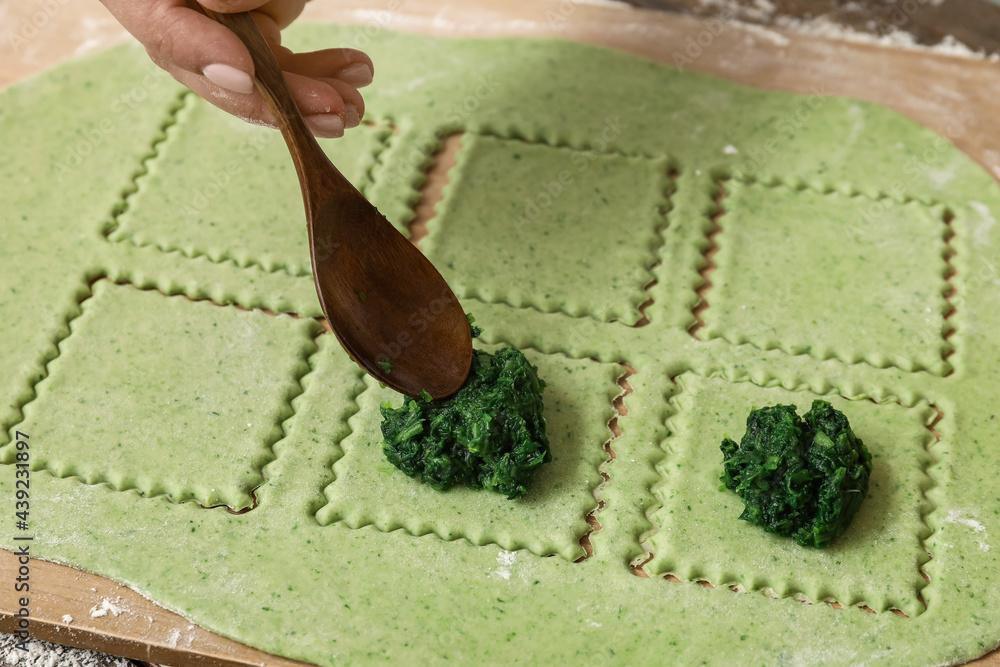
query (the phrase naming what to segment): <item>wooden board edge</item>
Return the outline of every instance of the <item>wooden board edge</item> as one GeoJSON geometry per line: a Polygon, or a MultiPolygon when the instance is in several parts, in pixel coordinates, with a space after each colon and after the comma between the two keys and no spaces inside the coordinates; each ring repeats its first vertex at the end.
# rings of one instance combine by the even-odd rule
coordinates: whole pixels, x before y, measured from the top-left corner
{"type": "Polygon", "coordinates": [[[30,590],[26,592],[15,592],[14,585],[20,565],[17,554],[0,548],[0,570],[6,591],[0,602],[0,632],[16,635],[20,629],[19,602],[22,595],[28,599],[29,638],[165,665],[188,665],[200,667],[245,667],[265,665],[276,667],[311,667],[308,663],[292,660],[264,652],[207,630],[156,604],[135,591],[104,577],[52,562],[33,558],[28,560],[30,590]]]}

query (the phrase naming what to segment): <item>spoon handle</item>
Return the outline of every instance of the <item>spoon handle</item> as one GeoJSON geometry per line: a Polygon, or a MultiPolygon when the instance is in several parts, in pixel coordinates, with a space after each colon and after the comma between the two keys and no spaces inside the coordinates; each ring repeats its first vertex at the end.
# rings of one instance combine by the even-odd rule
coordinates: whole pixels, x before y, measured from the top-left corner
{"type": "Polygon", "coordinates": [[[272,113],[290,151],[304,192],[307,183],[315,190],[354,190],[353,185],[332,165],[305,122],[288,86],[277,60],[249,12],[220,13],[209,10],[194,2],[196,8],[237,35],[250,52],[255,67],[254,78],[256,86],[272,113]],[[327,174],[333,175],[336,182],[317,182],[318,176],[327,174]],[[314,168],[316,161],[328,163],[330,170],[314,168]]]}

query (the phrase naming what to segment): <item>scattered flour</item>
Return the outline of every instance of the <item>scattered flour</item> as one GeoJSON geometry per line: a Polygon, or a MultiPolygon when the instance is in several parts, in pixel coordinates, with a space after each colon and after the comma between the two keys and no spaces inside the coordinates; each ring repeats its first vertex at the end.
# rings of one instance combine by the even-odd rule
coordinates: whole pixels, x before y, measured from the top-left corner
{"type": "Polygon", "coordinates": [[[928,169],[927,174],[930,179],[938,189],[942,189],[948,182],[954,179],[956,175],[953,171],[945,169],[928,169]]]}
{"type": "Polygon", "coordinates": [[[768,22],[776,12],[776,7],[768,0],[754,0],[748,3],[738,0],[699,0],[702,6],[726,10],[729,15],[743,18],[754,21],[768,22]]]}
{"type": "Polygon", "coordinates": [[[16,637],[0,633],[0,666],[8,667],[134,667],[134,663],[124,658],[106,655],[82,649],[72,648],[36,640],[29,640],[25,646],[26,651],[16,647],[16,637]]]}
{"type": "Polygon", "coordinates": [[[859,31],[835,21],[826,16],[821,16],[811,19],[804,19],[788,16],[776,16],[773,21],[774,25],[791,31],[847,41],[874,44],[906,49],[928,51],[940,54],[991,61],[1000,63],[1000,53],[988,54],[982,50],[975,51],[949,34],[939,44],[931,46],[918,43],[911,33],[898,29],[881,36],[859,31]]]}
{"type": "Polygon", "coordinates": [[[740,22],[740,27],[743,31],[764,39],[779,47],[784,47],[790,45],[790,40],[784,35],[778,32],[766,28],[757,24],[740,22]]]}
{"type": "Polygon", "coordinates": [[[497,555],[498,568],[492,572],[492,576],[506,581],[510,580],[512,572],[512,568],[517,558],[518,553],[502,550],[497,555]]]}
{"type": "Polygon", "coordinates": [[[855,13],[863,13],[867,11],[866,7],[858,2],[850,1],[841,6],[841,8],[843,11],[855,13]]]}
{"type": "Polygon", "coordinates": [[[1000,54],[995,53],[987,55],[983,50],[974,51],[969,47],[951,35],[946,35],[938,45],[931,47],[931,49],[938,53],[963,57],[969,57],[987,60],[991,62],[1000,62],[1000,54]]]}
{"type": "Polygon", "coordinates": [[[985,527],[978,521],[967,516],[967,513],[963,510],[950,510],[945,519],[947,523],[963,525],[971,529],[977,538],[979,548],[984,552],[989,551],[991,547],[986,541],[988,534],[985,527]]]}
{"type": "MultiPolygon", "coordinates": [[[[887,34],[879,36],[856,30],[849,26],[839,23],[825,15],[810,19],[804,19],[788,16],[777,16],[774,22],[777,26],[798,32],[848,41],[873,43],[904,48],[921,48],[911,33],[901,30],[895,30],[887,34]]],[[[875,28],[874,23],[868,27],[875,28]]]]}
{"type": "Polygon", "coordinates": [[[997,222],[989,206],[982,202],[976,201],[969,201],[970,205],[979,216],[981,220],[974,226],[973,233],[973,238],[975,245],[981,247],[990,245],[990,233],[997,222]]]}
{"type": "Polygon", "coordinates": [[[92,37],[87,39],[76,48],[73,53],[73,56],[79,56],[106,46],[106,40],[102,37],[92,37]]]}
{"type": "Polygon", "coordinates": [[[121,602],[121,598],[117,598],[113,601],[108,598],[103,598],[99,604],[94,606],[90,611],[91,618],[96,618],[105,617],[110,613],[116,618],[121,614],[129,611],[115,604],[121,602]]]}
{"type": "Polygon", "coordinates": [[[723,153],[727,155],[736,155],[740,152],[736,147],[730,144],[724,147],[723,153]]]}
{"type": "MultiPolygon", "coordinates": [[[[771,40],[779,46],[785,46],[788,40],[783,36],[753,23],[764,23],[791,31],[848,41],[869,43],[908,49],[930,51],[941,54],[1000,62],[1000,54],[988,54],[982,50],[975,51],[949,34],[937,45],[930,46],[919,44],[911,33],[900,29],[881,35],[860,31],[839,22],[827,15],[807,19],[775,13],[777,8],[768,0],[700,0],[701,7],[726,12],[729,16],[738,19],[732,22],[746,31],[771,40]]],[[[858,2],[848,2],[841,6],[841,10],[857,14],[867,12],[866,8],[858,2]]],[[[879,27],[875,21],[869,21],[868,28],[874,32],[879,27]]],[[[929,0],[934,6],[940,5],[945,0],[929,0]]]]}
{"type": "Polygon", "coordinates": [[[62,621],[67,624],[71,624],[74,620],[72,616],[68,614],[66,614],[62,616],[62,621]]]}

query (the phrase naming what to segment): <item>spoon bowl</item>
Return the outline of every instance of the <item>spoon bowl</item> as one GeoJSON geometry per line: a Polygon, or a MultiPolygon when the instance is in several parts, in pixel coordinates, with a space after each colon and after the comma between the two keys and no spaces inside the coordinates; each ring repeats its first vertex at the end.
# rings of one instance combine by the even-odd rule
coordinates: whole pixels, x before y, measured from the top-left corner
{"type": "Polygon", "coordinates": [[[428,394],[436,400],[456,393],[468,377],[472,356],[471,328],[460,303],[437,269],[340,173],[325,154],[302,117],[277,62],[249,12],[219,13],[199,7],[206,15],[233,31],[249,49],[255,68],[254,81],[273,114],[291,154],[301,186],[309,234],[312,270],[322,310],[342,346],[366,372],[396,391],[414,397],[428,394]]]}

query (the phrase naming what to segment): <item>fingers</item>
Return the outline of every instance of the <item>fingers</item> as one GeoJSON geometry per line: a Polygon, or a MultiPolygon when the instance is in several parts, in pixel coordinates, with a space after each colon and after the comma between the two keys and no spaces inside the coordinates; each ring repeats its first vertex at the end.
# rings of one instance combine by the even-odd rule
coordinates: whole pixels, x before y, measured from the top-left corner
{"type": "Polygon", "coordinates": [[[342,48],[295,54],[290,53],[280,58],[283,69],[318,78],[333,77],[357,87],[363,87],[371,83],[374,71],[373,63],[365,53],[354,49],[342,48]]]}
{"type": "MultiPolygon", "coordinates": [[[[350,126],[356,112],[359,120],[364,106],[352,113],[336,89],[327,83],[285,71],[285,77],[299,109],[316,136],[335,138],[343,135],[346,128],[350,126]]],[[[195,74],[169,65],[165,68],[174,78],[217,107],[246,121],[274,127],[275,119],[260,94],[247,95],[235,94],[216,85],[204,76],[195,74]]]]}
{"type": "Polygon", "coordinates": [[[218,12],[228,13],[254,10],[267,15],[282,29],[290,24],[303,10],[306,0],[199,0],[201,5],[208,9],[218,12]]]}
{"type": "Polygon", "coordinates": [[[189,72],[200,74],[209,66],[216,65],[215,72],[221,72],[220,82],[236,92],[246,93],[252,91],[253,64],[249,52],[235,34],[207,17],[185,6],[183,0],[159,0],[155,2],[137,2],[133,0],[104,0],[107,6],[129,32],[146,47],[148,53],[158,64],[167,63],[189,72]]]}
{"type": "Polygon", "coordinates": [[[287,78],[290,72],[325,83],[338,93],[344,104],[345,113],[341,116],[346,128],[356,127],[364,116],[365,112],[364,98],[358,90],[372,82],[372,67],[370,58],[362,52],[352,49],[329,49],[315,52],[296,54],[280,46],[275,52],[287,78]]]}
{"type": "Polygon", "coordinates": [[[207,9],[218,12],[232,13],[244,11],[251,11],[260,7],[268,3],[268,0],[199,0],[200,4],[207,9]]]}
{"type": "MultiPolygon", "coordinates": [[[[102,0],[121,22],[145,47],[152,60],[179,81],[219,108],[251,122],[274,125],[274,118],[252,82],[254,68],[249,52],[236,35],[213,20],[186,5],[186,0],[102,0]]],[[[364,100],[357,89],[371,83],[373,68],[370,58],[362,52],[351,49],[333,49],[297,54],[280,45],[282,25],[291,20],[301,11],[304,0],[203,0],[204,7],[221,11],[240,11],[251,8],[254,19],[276,56],[295,99],[308,124],[318,136],[340,137],[346,129],[358,125],[365,112],[364,100]]]]}
{"type": "Polygon", "coordinates": [[[316,80],[325,83],[335,90],[343,101],[345,106],[345,110],[344,121],[347,128],[356,127],[364,116],[365,110],[365,106],[363,98],[357,88],[338,79],[330,78],[320,78],[316,80]]]}

